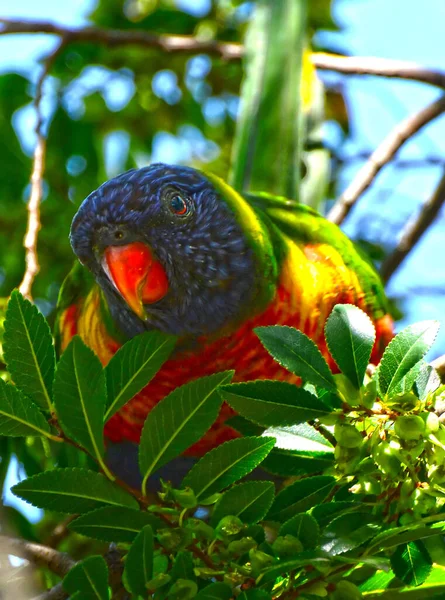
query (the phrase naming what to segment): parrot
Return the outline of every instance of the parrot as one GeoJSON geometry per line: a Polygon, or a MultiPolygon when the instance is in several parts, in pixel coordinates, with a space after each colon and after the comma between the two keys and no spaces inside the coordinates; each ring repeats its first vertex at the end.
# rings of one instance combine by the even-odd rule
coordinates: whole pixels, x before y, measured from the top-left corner
{"type": "MultiPolygon", "coordinates": [[[[178,337],[175,350],[151,381],[105,424],[105,436],[112,442],[138,442],[144,422],[151,409],[174,389],[190,381],[219,371],[234,370],[234,383],[263,378],[300,384],[302,380],[279,365],[264,348],[254,330],[258,326],[281,325],[297,328],[314,341],[335,373],[339,371],[328,351],[324,335],[324,324],[335,304],[354,304],[367,313],[377,330],[371,359],[376,364],[393,335],[393,323],[381,280],[369,259],[338,227],[307,206],[268,194],[242,195],[218,176],[190,167],[156,163],[137,169],[131,169],[105,182],[83,201],[73,219],[70,234],[70,243],[78,260],[60,289],[56,329],[58,348],[62,353],[76,333],[94,351],[104,366],[126,341],[143,332],[156,330],[178,337]]],[[[184,454],[197,458],[222,443],[241,435],[229,423],[235,412],[224,403],[218,418],[208,432],[184,454]]]]}

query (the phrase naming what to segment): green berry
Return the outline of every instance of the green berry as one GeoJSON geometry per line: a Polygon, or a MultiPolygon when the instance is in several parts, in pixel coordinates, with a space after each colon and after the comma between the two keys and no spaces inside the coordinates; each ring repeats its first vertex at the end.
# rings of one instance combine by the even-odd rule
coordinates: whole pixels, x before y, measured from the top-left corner
{"type": "Polygon", "coordinates": [[[175,600],[190,600],[195,597],[198,591],[198,587],[195,581],[186,579],[182,579],[178,578],[173,584],[170,589],[168,593],[168,598],[175,600]]]}
{"type": "Polygon", "coordinates": [[[356,585],[351,582],[342,580],[337,583],[335,591],[330,595],[330,600],[362,600],[362,595],[359,589],[356,585]]]}
{"type": "Polygon", "coordinates": [[[235,540],[229,543],[228,548],[229,553],[233,556],[240,556],[248,551],[253,548],[257,547],[257,542],[251,537],[244,537],[239,540],[235,540]]]}
{"type": "Polygon", "coordinates": [[[356,448],[362,445],[364,439],[362,435],[354,425],[345,424],[337,423],[334,428],[334,434],[335,438],[340,446],[347,448],[356,448]]]}
{"type": "Polygon", "coordinates": [[[253,577],[258,577],[262,570],[266,568],[275,562],[275,558],[272,556],[262,551],[256,549],[252,549],[248,552],[252,570],[253,577]]]}
{"type": "Polygon", "coordinates": [[[200,519],[191,518],[187,520],[186,524],[186,528],[192,532],[199,539],[204,539],[209,541],[214,539],[215,535],[214,529],[209,525],[200,519]]]}
{"type": "Polygon", "coordinates": [[[399,475],[401,470],[400,454],[399,451],[394,449],[386,442],[381,441],[380,446],[373,450],[373,457],[377,465],[383,473],[394,477],[399,475]]]}
{"type": "Polygon", "coordinates": [[[193,508],[197,506],[197,500],[194,492],[191,488],[187,487],[181,490],[177,489],[172,489],[171,494],[175,502],[184,508],[193,508]]]}
{"type": "Polygon", "coordinates": [[[221,519],[215,529],[218,539],[228,540],[232,537],[238,534],[244,527],[243,522],[237,517],[233,515],[227,515],[221,519]]]}
{"type": "Polygon", "coordinates": [[[425,432],[425,422],[420,416],[414,415],[405,415],[397,418],[394,425],[394,429],[397,436],[401,439],[407,441],[419,440],[425,432]]]}
{"type": "Polygon", "coordinates": [[[337,388],[340,394],[350,406],[355,406],[359,405],[361,400],[359,391],[344,374],[335,374],[334,378],[337,388]]]}
{"type": "Polygon", "coordinates": [[[146,584],[148,591],[152,592],[155,591],[164,586],[171,581],[171,576],[165,573],[160,573],[157,575],[151,580],[146,584]]]}
{"type": "Polygon", "coordinates": [[[439,429],[440,425],[439,417],[433,412],[428,412],[425,421],[426,434],[432,433],[436,433],[439,429]]]}
{"type": "Polygon", "coordinates": [[[303,551],[303,545],[299,539],[291,534],[288,534],[284,536],[278,536],[272,545],[273,550],[280,556],[280,558],[294,555],[299,553],[303,551]]]}

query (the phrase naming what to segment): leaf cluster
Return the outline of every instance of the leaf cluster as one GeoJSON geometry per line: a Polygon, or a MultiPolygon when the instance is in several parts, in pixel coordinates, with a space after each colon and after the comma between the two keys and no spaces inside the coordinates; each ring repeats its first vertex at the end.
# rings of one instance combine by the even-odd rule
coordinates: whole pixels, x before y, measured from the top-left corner
{"type": "MultiPolygon", "coordinates": [[[[12,488],[13,493],[44,511],[69,514],[68,538],[98,540],[92,544],[118,544],[118,585],[134,598],[228,599],[234,596],[272,598],[390,598],[399,591],[405,598],[421,598],[445,592],[445,579],[442,572],[445,489],[445,430],[433,410],[445,393],[436,375],[423,359],[437,332],[437,323],[421,323],[407,328],[393,339],[372,376],[366,371],[376,335],[370,319],[355,306],[337,304],[326,323],[325,334],[335,374],[313,341],[297,330],[279,326],[259,328],[256,332],[264,346],[281,365],[302,379],[302,386],[279,381],[231,382],[233,372],[218,373],[188,383],[174,390],[151,411],[144,424],[139,451],[141,490],[129,487],[110,470],[104,457],[103,427],[108,419],[149,382],[174,349],[175,338],[157,333],[145,333],[124,344],[104,369],[93,352],[76,335],[57,363],[48,324],[36,307],[14,291],[5,314],[3,347],[11,382],[0,381],[0,433],[5,440],[16,437],[42,440],[52,461],[49,469],[34,464],[26,478],[12,488]],[[149,492],[152,475],[200,439],[216,419],[224,400],[239,414],[231,421],[241,436],[210,451],[194,464],[177,488],[165,481],[156,497],[149,492]],[[70,462],[60,448],[74,448],[70,462]]],[[[94,546],[81,552],[80,560],[63,581],[64,590],[75,598],[109,598],[113,588],[108,556],[94,546]]]]}

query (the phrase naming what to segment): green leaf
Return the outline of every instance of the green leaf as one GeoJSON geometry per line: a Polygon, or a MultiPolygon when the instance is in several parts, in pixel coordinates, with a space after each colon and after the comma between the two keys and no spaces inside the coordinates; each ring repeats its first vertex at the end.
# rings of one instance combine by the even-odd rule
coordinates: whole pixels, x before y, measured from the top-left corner
{"type": "Polygon", "coordinates": [[[90,556],[75,565],[63,579],[63,588],[68,594],[73,595],[80,591],[78,598],[102,600],[109,600],[108,577],[108,568],[103,556],[90,556]]]}
{"type": "Polygon", "coordinates": [[[305,381],[336,393],[335,383],[329,367],[316,344],[308,337],[300,331],[289,326],[278,326],[260,327],[256,328],[255,332],[266,349],[278,363],[305,381]]]}
{"type": "Polygon", "coordinates": [[[271,600],[271,594],[265,590],[258,588],[251,588],[241,593],[237,598],[237,600],[271,600]]]}
{"type": "Polygon", "coordinates": [[[424,539],[436,536],[445,528],[445,523],[438,524],[440,527],[420,526],[415,523],[410,527],[399,527],[390,529],[382,532],[372,540],[372,543],[369,549],[377,549],[381,550],[424,539]]]}
{"type": "Polygon", "coordinates": [[[106,469],[102,459],[104,452],[103,429],[103,420],[106,398],[106,389],[105,376],[100,361],[92,350],[83,343],[79,336],[74,336],[62,356],[57,367],[54,383],[54,400],[57,414],[64,432],[89,451],[100,463],[102,467],[106,469]]]}
{"type": "Polygon", "coordinates": [[[69,528],[76,532],[89,537],[110,542],[132,542],[144,526],[149,525],[156,531],[161,525],[160,519],[152,514],[128,508],[120,507],[103,507],[83,515],[69,524],[69,528]]]}
{"type": "Polygon", "coordinates": [[[329,523],[342,514],[350,512],[362,508],[361,503],[357,502],[340,501],[338,502],[333,502],[316,505],[311,510],[311,515],[315,518],[322,529],[329,523]]]}
{"type": "Polygon", "coordinates": [[[298,424],[298,425],[287,427],[272,427],[266,430],[265,435],[269,435],[276,438],[276,447],[288,450],[322,452],[332,452],[333,454],[334,449],[330,442],[318,431],[312,426],[308,424],[298,424]]]}
{"type": "Polygon", "coordinates": [[[445,582],[444,584],[434,585],[424,585],[417,589],[398,588],[392,587],[387,590],[367,593],[363,595],[364,600],[395,600],[397,597],[397,600],[443,600],[445,592],[445,582]]]}
{"type": "Polygon", "coordinates": [[[406,328],[395,337],[386,348],[378,369],[378,379],[380,390],[383,395],[390,396],[394,390],[403,378],[414,366],[418,362],[422,359],[433,343],[438,331],[439,325],[437,321],[424,321],[410,326],[406,328]]]}
{"type": "Polygon", "coordinates": [[[139,452],[139,464],[143,479],[142,487],[144,495],[148,477],[156,470],[180,454],[201,438],[217,418],[221,405],[221,398],[216,389],[223,383],[230,381],[233,376],[234,371],[226,371],[192,381],[176,389],[154,407],[147,417],[142,431],[139,452]]]}
{"type": "Polygon", "coordinates": [[[44,436],[51,437],[50,430],[48,423],[44,416],[36,405],[27,397],[22,394],[18,388],[6,383],[0,377],[0,435],[16,437],[31,436],[44,436]]]}
{"type": "Polygon", "coordinates": [[[274,580],[278,576],[283,575],[301,567],[309,565],[322,569],[330,568],[331,563],[330,559],[325,556],[318,550],[313,551],[311,550],[302,552],[296,557],[286,561],[282,561],[275,565],[264,570],[261,577],[260,583],[264,577],[264,580],[269,582],[274,580]]]}
{"type": "Polygon", "coordinates": [[[9,301],[4,324],[4,337],[3,348],[5,360],[14,383],[42,409],[52,410],[51,391],[54,376],[55,362],[55,351],[49,325],[37,307],[23,297],[18,291],[14,290],[9,301]]]}
{"type": "Polygon", "coordinates": [[[320,528],[314,517],[307,513],[299,513],[281,525],[279,532],[279,535],[284,536],[289,534],[298,538],[301,542],[305,550],[310,549],[314,549],[318,544],[320,533],[320,528]]]}
{"type": "Polygon", "coordinates": [[[182,551],[177,554],[172,567],[169,573],[173,581],[177,581],[178,579],[182,579],[195,580],[196,578],[194,571],[194,563],[193,556],[190,552],[186,551],[182,551]]]}
{"type": "Polygon", "coordinates": [[[173,350],[176,342],[176,338],[158,331],[149,331],[141,334],[126,342],[113,356],[105,368],[108,394],[107,408],[105,416],[105,422],[118,411],[142,389],[146,386],[169,357],[173,350]]]}
{"type": "Polygon", "coordinates": [[[332,465],[334,461],[334,447],[313,427],[307,424],[300,424],[289,427],[268,428],[267,434],[275,437],[277,441],[275,447],[263,462],[262,467],[272,473],[284,476],[295,476],[303,474],[309,474],[324,470],[332,465]]]}
{"type": "Polygon", "coordinates": [[[434,391],[441,385],[441,381],[439,376],[436,370],[425,362],[426,361],[421,361],[421,368],[415,382],[417,392],[419,399],[423,401],[427,398],[428,394],[434,391]]]}
{"type": "Polygon", "coordinates": [[[231,587],[223,583],[216,582],[208,585],[197,594],[194,600],[230,600],[233,595],[231,587]]]}
{"type": "Polygon", "coordinates": [[[391,556],[391,565],[393,570],[397,577],[407,585],[421,586],[427,580],[432,568],[432,560],[424,545],[421,541],[414,541],[405,545],[399,546],[391,556]]]}
{"type": "Polygon", "coordinates": [[[135,595],[139,595],[145,597],[147,593],[146,583],[150,581],[153,577],[153,564],[154,542],[153,530],[150,525],[145,525],[137,535],[126,557],[124,577],[126,578],[130,592],[135,595]]]}
{"type": "Polygon", "coordinates": [[[260,481],[252,481],[239,484],[226,491],[217,502],[213,511],[211,522],[214,526],[224,517],[228,515],[234,515],[241,519],[243,523],[250,524],[258,522],[264,518],[273,503],[275,487],[272,482],[260,481]]]}
{"type": "Polygon", "coordinates": [[[246,75],[242,86],[240,115],[237,120],[237,128],[231,161],[230,184],[239,191],[264,190],[293,199],[299,199],[303,121],[303,112],[301,108],[301,80],[303,51],[306,27],[306,3],[287,0],[279,2],[260,2],[256,4],[254,15],[246,37],[246,75]]]}
{"type": "Polygon", "coordinates": [[[124,506],[137,509],[138,505],[137,501],[121,488],[109,481],[104,475],[79,468],[56,468],[36,475],[20,482],[12,488],[13,493],[33,505],[44,509],[71,514],[87,512],[106,505],[119,506],[124,506]]]}
{"type": "Polygon", "coordinates": [[[285,477],[307,475],[323,472],[333,466],[335,461],[333,452],[319,452],[301,451],[297,452],[278,448],[274,448],[262,463],[262,468],[273,474],[285,477]]]}
{"type": "Polygon", "coordinates": [[[260,380],[246,383],[239,383],[223,386],[220,390],[224,400],[240,415],[263,427],[294,425],[331,413],[331,409],[322,403],[316,396],[293,384],[277,381],[260,380]]]}
{"type": "Polygon", "coordinates": [[[347,552],[361,545],[368,540],[376,535],[381,525],[376,517],[367,512],[360,511],[343,514],[334,519],[325,529],[322,536],[321,544],[321,548],[333,556],[347,552]]]}
{"type": "Polygon", "coordinates": [[[268,437],[246,437],[225,442],[202,457],[187,474],[182,483],[182,487],[192,487],[198,500],[207,498],[245,476],[261,463],[274,446],[275,439],[268,437]]]}
{"type": "Polygon", "coordinates": [[[374,326],[368,315],[357,307],[352,305],[341,304],[335,306],[326,322],[325,333],[328,349],[333,358],[340,369],[357,389],[361,387],[370,358],[376,335],[374,326]]]}
{"type": "Polygon", "coordinates": [[[295,482],[279,492],[268,514],[269,519],[280,521],[286,521],[296,514],[306,511],[315,505],[325,500],[333,488],[336,482],[334,477],[321,475],[323,476],[315,476],[295,482]]]}

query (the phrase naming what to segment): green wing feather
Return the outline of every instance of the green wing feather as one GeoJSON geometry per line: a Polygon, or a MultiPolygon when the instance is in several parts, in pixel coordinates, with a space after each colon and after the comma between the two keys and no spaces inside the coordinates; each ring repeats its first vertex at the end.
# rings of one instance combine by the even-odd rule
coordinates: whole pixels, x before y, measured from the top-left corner
{"type": "Polygon", "coordinates": [[[276,197],[266,193],[248,194],[246,198],[252,206],[268,220],[278,232],[277,237],[283,234],[301,246],[320,243],[331,245],[340,253],[346,266],[356,273],[362,289],[366,296],[368,305],[372,313],[377,316],[381,316],[389,311],[389,307],[382,282],[371,261],[362,250],[343,233],[338,226],[329,221],[310,207],[297,203],[282,197],[276,197]]]}

